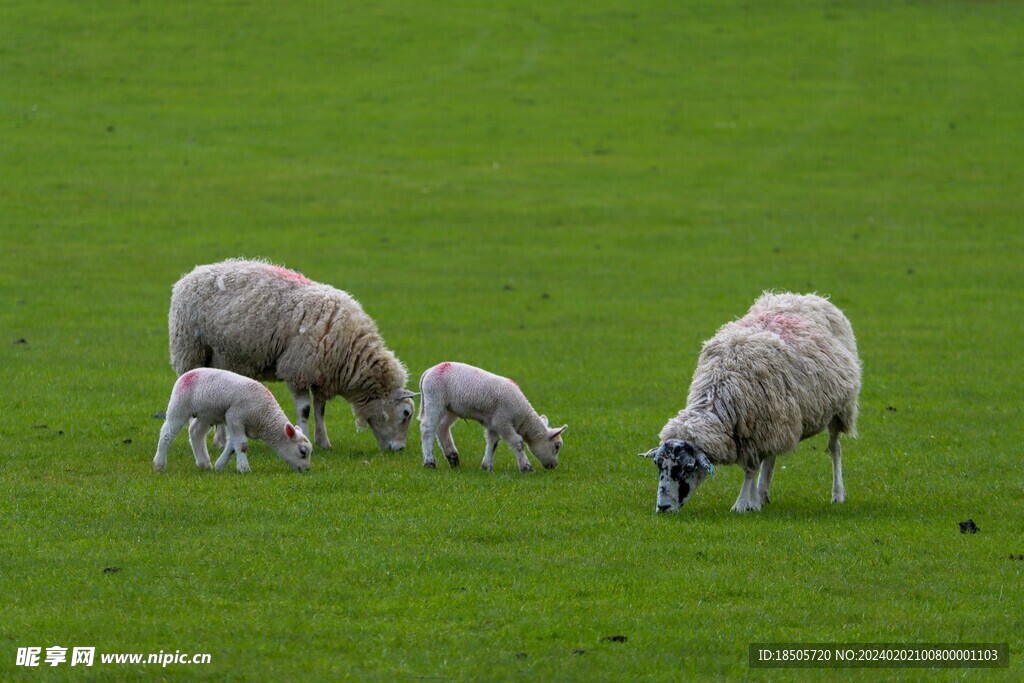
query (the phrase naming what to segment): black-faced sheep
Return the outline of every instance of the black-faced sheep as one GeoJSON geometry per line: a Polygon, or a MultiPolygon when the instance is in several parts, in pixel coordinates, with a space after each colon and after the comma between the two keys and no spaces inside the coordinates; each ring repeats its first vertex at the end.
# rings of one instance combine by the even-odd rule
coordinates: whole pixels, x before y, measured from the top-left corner
{"type": "Polygon", "coordinates": [[[733,512],[757,511],[769,500],[769,490],[777,456],[795,449],[801,440],[829,429],[828,449],[833,463],[832,502],[845,501],[839,434],[855,434],[862,370],[852,327],[841,311],[821,296],[765,292],[744,317],[725,325],[703,346],[693,378],[686,407],[666,423],[660,434],[661,445],[641,455],[653,458],[660,471],[657,510],[677,512],[716,465],[739,464],[746,474],[733,512]]]}

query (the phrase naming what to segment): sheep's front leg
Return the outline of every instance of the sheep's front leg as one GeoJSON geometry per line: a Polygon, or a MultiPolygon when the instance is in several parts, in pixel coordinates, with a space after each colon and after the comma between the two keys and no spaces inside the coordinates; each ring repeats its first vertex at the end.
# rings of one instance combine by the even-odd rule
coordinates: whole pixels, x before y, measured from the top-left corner
{"type": "Polygon", "coordinates": [[[188,421],[187,417],[182,418],[175,416],[168,416],[162,426],[159,438],[157,451],[153,460],[153,464],[154,470],[160,472],[164,470],[166,463],[168,449],[178,434],[188,421]]]}
{"type": "Polygon", "coordinates": [[[308,437],[308,424],[311,408],[311,402],[309,388],[301,388],[293,384],[289,383],[287,385],[295,406],[298,419],[296,424],[304,435],[308,437]]]}
{"type": "Polygon", "coordinates": [[[450,412],[446,412],[441,418],[438,425],[438,440],[442,448],[443,452],[451,467],[459,467],[460,463],[460,458],[451,433],[451,428],[458,418],[457,416],[450,412]]]}
{"type": "Polygon", "coordinates": [[[772,481],[773,472],[776,462],[776,456],[769,456],[762,461],[760,469],[760,473],[757,485],[757,499],[761,506],[770,502],[769,492],[772,481]]]}
{"type": "Polygon", "coordinates": [[[524,442],[521,436],[517,433],[510,426],[501,431],[501,436],[509,445],[515,453],[520,472],[533,472],[533,468],[524,450],[524,442]]]}
{"type": "Polygon", "coordinates": [[[203,469],[212,469],[210,457],[207,448],[206,439],[211,426],[198,419],[193,419],[189,428],[189,436],[190,442],[197,466],[203,469]]]}
{"type": "Polygon", "coordinates": [[[332,445],[328,437],[326,428],[325,417],[326,399],[318,395],[314,389],[313,396],[313,401],[315,416],[315,443],[317,447],[325,449],[331,449],[332,445]]]}
{"type": "Polygon", "coordinates": [[[501,436],[496,432],[488,428],[486,430],[486,439],[487,443],[484,457],[481,466],[484,471],[493,471],[493,458],[501,436]]]}
{"type": "Polygon", "coordinates": [[[842,477],[841,448],[838,431],[830,427],[829,434],[828,450],[832,458],[833,468],[833,476],[832,503],[840,503],[845,502],[845,490],[842,477]]]}
{"type": "Polygon", "coordinates": [[[739,495],[731,511],[742,513],[749,511],[758,511],[761,507],[760,501],[757,497],[757,482],[758,468],[754,467],[753,469],[745,470],[744,475],[744,481],[739,495]]]}

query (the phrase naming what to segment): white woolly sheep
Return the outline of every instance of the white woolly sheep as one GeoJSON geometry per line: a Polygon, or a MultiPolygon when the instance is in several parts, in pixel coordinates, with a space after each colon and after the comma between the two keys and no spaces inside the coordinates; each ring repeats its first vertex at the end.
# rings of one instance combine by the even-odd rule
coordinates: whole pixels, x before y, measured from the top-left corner
{"type": "Polygon", "coordinates": [[[312,446],[306,436],[292,426],[270,391],[261,383],[231,372],[214,369],[197,369],[182,374],[174,384],[153,463],[155,471],[164,471],[169,447],[185,424],[192,420],[189,430],[189,436],[197,467],[209,469],[211,464],[205,440],[211,426],[225,424],[227,433],[227,445],[214,466],[219,470],[225,469],[232,452],[236,453],[236,467],[239,472],[250,472],[247,456],[249,436],[265,441],[296,471],[307,471],[312,446]]]}
{"type": "Polygon", "coordinates": [[[331,448],[324,421],[326,402],[339,394],[352,404],[358,428],[370,426],[381,450],[401,450],[405,445],[414,405],[410,397],[417,395],[404,389],[408,372],[392,351],[386,348],[374,322],[348,293],[312,281],[296,272],[261,261],[234,259],[198,267],[181,278],[173,288],[169,316],[171,365],[179,375],[197,367],[223,368],[258,380],[285,380],[296,405],[299,429],[307,436],[311,400],[316,414],[315,443],[320,448],[331,448]]]}
{"type": "Polygon", "coordinates": [[[777,456],[795,449],[800,441],[829,429],[828,449],[833,463],[832,501],[839,504],[845,500],[839,434],[855,435],[861,377],[861,367],[852,326],[840,310],[820,296],[764,292],[743,318],[724,325],[702,348],[685,408],[667,422],[660,434],[661,446],[641,455],[653,458],[660,471],[657,511],[678,511],[716,465],[739,464],[746,472],[733,512],[758,511],[769,499],[769,490],[777,456]]]}
{"type": "Polygon", "coordinates": [[[422,447],[425,467],[436,468],[433,449],[436,436],[451,467],[460,466],[459,455],[451,435],[451,427],[460,416],[483,424],[486,432],[486,448],[481,467],[487,471],[492,471],[494,452],[500,439],[504,439],[515,453],[520,471],[527,472],[533,469],[524,451],[524,443],[547,469],[556,468],[566,425],[556,429],[550,428],[546,416],[538,415],[514,381],[462,363],[445,362],[426,370],[420,380],[421,397],[420,414],[422,447]]]}

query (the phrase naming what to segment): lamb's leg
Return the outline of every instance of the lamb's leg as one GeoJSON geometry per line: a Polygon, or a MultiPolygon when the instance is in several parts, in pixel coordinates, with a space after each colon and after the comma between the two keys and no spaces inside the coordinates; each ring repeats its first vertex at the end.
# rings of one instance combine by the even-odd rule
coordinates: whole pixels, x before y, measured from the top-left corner
{"type": "Polygon", "coordinates": [[[423,457],[423,466],[431,469],[435,469],[436,465],[433,453],[435,439],[437,436],[437,425],[439,424],[441,417],[434,408],[433,404],[424,407],[421,419],[421,442],[423,457]]]}
{"type": "Polygon", "coordinates": [[[227,445],[228,441],[225,425],[221,424],[216,426],[213,442],[215,447],[219,448],[223,448],[227,445]]]}
{"type": "Polygon", "coordinates": [[[832,499],[832,503],[840,503],[845,502],[845,490],[842,475],[841,452],[841,447],[839,439],[839,431],[835,428],[830,426],[829,433],[828,450],[831,456],[833,465],[833,476],[832,499]]]}
{"type": "Polygon", "coordinates": [[[438,440],[441,446],[443,452],[451,467],[459,467],[460,463],[460,458],[451,433],[451,428],[458,418],[457,416],[450,412],[446,411],[441,417],[438,426],[438,440]]]}
{"type": "Polygon", "coordinates": [[[236,457],[236,468],[239,473],[246,473],[251,472],[247,458],[248,441],[243,422],[235,415],[231,415],[230,411],[226,418],[227,420],[226,425],[229,438],[229,442],[233,444],[236,457]]]}
{"type": "Polygon", "coordinates": [[[206,439],[211,426],[198,419],[193,419],[189,428],[189,438],[197,466],[203,469],[211,469],[212,467],[209,454],[207,448],[206,439]]]}
{"type": "Polygon", "coordinates": [[[227,442],[223,452],[214,465],[216,470],[221,471],[226,467],[233,452],[237,453],[236,466],[241,472],[244,461],[247,472],[248,464],[243,453],[238,449],[236,441],[237,436],[240,432],[244,440],[244,427],[239,431],[235,430],[232,417],[228,417],[227,422],[224,426],[227,437],[227,442]]]}
{"type": "Polygon", "coordinates": [[[732,508],[733,512],[759,511],[761,506],[757,496],[757,483],[758,467],[751,469],[745,469],[744,474],[744,481],[739,495],[736,502],[732,508]]]}
{"type": "Polygon", "coordinates": [[[165,420],[162,426],[159,438],[157,451],[153,460],[153,466],[156,471],[163,471],[166,464],[168,449],[178,434],[188,421],[188,417],[179,417],[175,415],[168,415],[165,420]]]}
{"type": "Polygon", "coordinates": [[[314,389],[313,400],[315,416],[315,443],[317,447],[325,449],[331,449],[332,445],[328,437],[326,428],[325,417],[326,399],[318,395],[314,389]]]}
{"type": "Polygon", "coordinates": [[[308,428],[308,424],[311,408],[310,392],[308,388],[301,388],[294,384],[288,383],[287,385],[294,402],[298,418],[297,425],[304,435],[309,436],[308,428]]]}
{"type": "Polygon", "coordinates": [[[524,450],[524,442],[521,436],[510,426],[499,431],[500,436],[506,441],[515,453],[518,465],[521,472],[532,472],[533,468],[524,450]]]}
{"type": "Polygon", "coordinates": [[[484,471],[493,471],[493,460],[495,451],[500,439],[500,435],[496,432],[490,429],[486,429],[486,437],[487,443],[484,457],[481,466],[484,471]]]}
{"type": "Polygon", "coordinates": [[[760,469],[760,473],[757,486],[757,500],[763,505],[770,502],[769,493],[776,461],[776,456],[769,456],[762,461],[760,469]]]}

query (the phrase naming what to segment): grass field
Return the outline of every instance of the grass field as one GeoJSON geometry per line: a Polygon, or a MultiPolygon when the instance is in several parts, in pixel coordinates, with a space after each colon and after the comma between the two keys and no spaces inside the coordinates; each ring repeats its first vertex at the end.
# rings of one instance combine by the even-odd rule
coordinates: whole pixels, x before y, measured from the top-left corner
{"type": "MultiPolygon", "coordinates": [[[[323,680],[541,680],[824,679],[831,671],[748,669],[748,642],[1010,642],[1009,670],[866,670],[849,678],[1021,679],[1024,617],[1024,488],[1021,342],[1024,330],[1023,4],[1007,2],[613,2],[93,3],[8,0],[0,12],[0,679],[323,680]],[[503,443],[492,475],[477,470],[484,436],[474,423],[455,427],[463,470],[421,468],[416,423],[405,453],[381,455],[340,398],[327,407],[333,452],[315,452],[312,473],[295,476],[263,443],[253,443],[251,476],[197,471],[181,435],[161,476],[150,465],[174,374],[168,364],[166,315],[171,284],[194,265],[241,255],[266,257],[351,292],[363,303],[414,378],[439,360],[464,360],[517,379],[537,408],[569,427],[559,469],[521,476],[503,443]],[[654,446],[664,421],[683,406],[701,342],[768,288],[829,294],[854,323],[865,365],[859,439],[845,441],[846,505],[830,505],[831,465],[819,435],[779,463],[771,505],[758,515],[730,514],[743,475],[726,467],[676,515],[655,515],[656,470],[635,453],[654,446]],[[17,648],[96,646],[94,667],[17,668],[17,648]],[[211,654],[208,665],[101,665],[98,654],[162,651],[211,654]],[[970,517],[981,533],[961,536],[957,523],[970,517]]],[[[270,386],[291,414],[286,388],[270,386]]]]}

